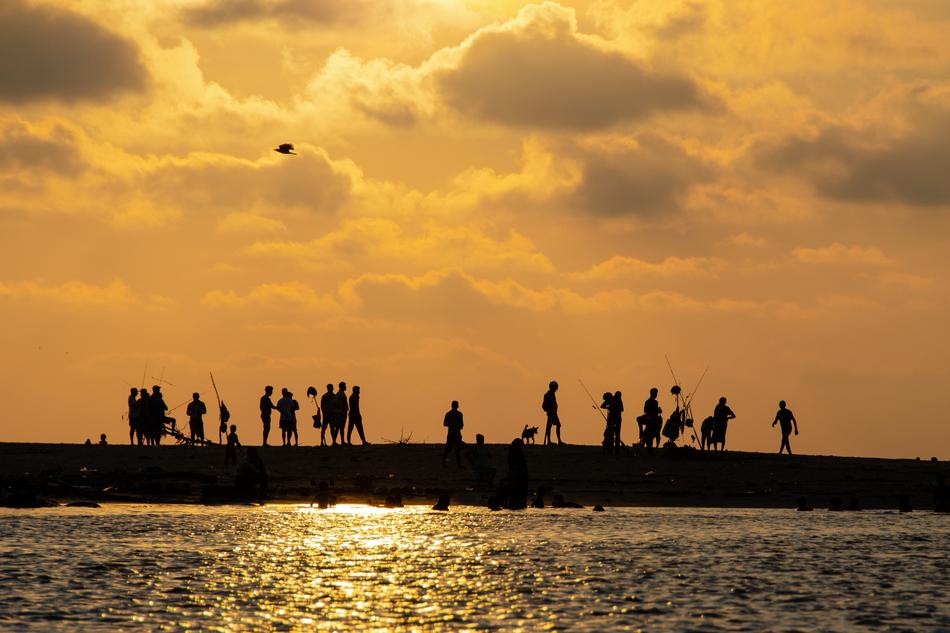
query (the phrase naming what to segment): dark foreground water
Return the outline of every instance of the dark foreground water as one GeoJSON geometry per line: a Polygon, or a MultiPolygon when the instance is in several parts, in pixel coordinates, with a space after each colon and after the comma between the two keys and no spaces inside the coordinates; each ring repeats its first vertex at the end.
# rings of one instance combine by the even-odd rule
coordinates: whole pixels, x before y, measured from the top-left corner
{"type": "Polygon", "coordinates": [[[508,513],[463,508],[440,514],[421,508],[390,510],[353,506],[322,511],[296,506],[240,507],[114,506],[100,509],[0,510],[0,629],[71,630],[341,630],[695,630],[699,631],[822,630],[950,630],[950,516],[877,512],[850,513],[682,509],[534,510],[508,513]]]}

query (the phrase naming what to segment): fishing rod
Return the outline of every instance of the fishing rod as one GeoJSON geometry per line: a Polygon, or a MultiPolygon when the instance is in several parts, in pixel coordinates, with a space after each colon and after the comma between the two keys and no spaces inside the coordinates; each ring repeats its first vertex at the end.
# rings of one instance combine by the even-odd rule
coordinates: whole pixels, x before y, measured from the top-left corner
{"type": "Polygon", "coordinates": [[[605,422],[607,422],[607,418],[602,409],[597,405],[596,401],[589,390],[580,378],[578,380],[582,387],[589,397],[592,403],[592,408],[598,411],[605,422]]]}
{"type": "Polygon", "coordinates": [[[169,409],[167,413],[171,413],[183,406],[189,402],[191,402],[191,399],[186,400],[170,409],[169,409]]]}
{"type": "Polygon", "coordinates": [[[227,423],[230,418],[230,414],[223,402],[221,401],[217,387],[213,376],[213,372],[208,371],[210,376],[218,404],[219,410],[219,418],[220,422],[219,429],[219,444],[221,444],[221,435],[227,433],[227,423]]]}
{"type": "Polygon", "coordinates": [[[145,387],[145,380],[147,376],[147,372],[149,363],[149,361],[147,358],[143,372],[141,383],[140,383],[142,387],[145,387]]]}

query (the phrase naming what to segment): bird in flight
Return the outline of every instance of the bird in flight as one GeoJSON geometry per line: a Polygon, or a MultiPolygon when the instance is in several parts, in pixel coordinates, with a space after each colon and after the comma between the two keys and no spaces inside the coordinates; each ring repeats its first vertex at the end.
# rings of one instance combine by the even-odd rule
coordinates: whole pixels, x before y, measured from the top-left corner
{"type": "Polygon", "coordinates": [[[289,143],[285,143],[281,144],[276,148],[275,147],[273,151],[283,154],[297,155],[294,151],[294,145],[289,143]]]}

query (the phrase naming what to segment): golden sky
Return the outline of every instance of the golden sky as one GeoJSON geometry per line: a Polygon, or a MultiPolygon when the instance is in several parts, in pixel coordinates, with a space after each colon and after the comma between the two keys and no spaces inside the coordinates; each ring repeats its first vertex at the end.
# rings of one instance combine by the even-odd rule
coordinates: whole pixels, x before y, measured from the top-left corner
{"type": "Polygon", "coordinates": [[[582,377],[595,393],[621,389],[627,402],[626,440],[649,387],[670,388],[665,353],[689,387],[710,367],[695,402],[701,420],[725,394],[739,417],[730,427],[730,448],[777,451],[780,436],[769,425],[782,398],[801,421],[795,450],[814,453],[950,458],[950,426],[943,397],[950,382],[947,285],[950,196],[950,5],[943,0],[844,0],[816,3],[671,0],[524,2],[475,0],[7,0],[0,4],[0,267],[2,440],[79,441],[102,432],[121,442],[127,387],[164,371],[170,407],[197,391],[213,402],[208,372],[213,369],[245,442],[260,440],[256,404],[262,385],[289,386],[303,402],[305,387],[343,380],[361,386],[365,422],[371,441],[411,431],[415,440],[442,441],[441,417],[451,399],[460,399],[468,438],[482,430],[490,441],[509,441],[527,423],[543,425],[540,400],[550,378],[559,379],[564,439],[597,444],[603,426],[577,382],[582,377]],[[297,144],[297,157],[270,151],[283,141],[297,144]]]}

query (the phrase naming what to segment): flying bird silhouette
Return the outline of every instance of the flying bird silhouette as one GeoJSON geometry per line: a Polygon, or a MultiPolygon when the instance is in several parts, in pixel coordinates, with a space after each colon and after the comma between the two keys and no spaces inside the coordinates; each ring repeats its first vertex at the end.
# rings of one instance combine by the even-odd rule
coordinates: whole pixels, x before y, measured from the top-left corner
{"type": "Polygon", "coordinates": [[[276,148],[275,147],[273,151],[284,154],[296,155],[294,151],[294,145],[289,143],[285,143],[281,144],[276,148]]]}

